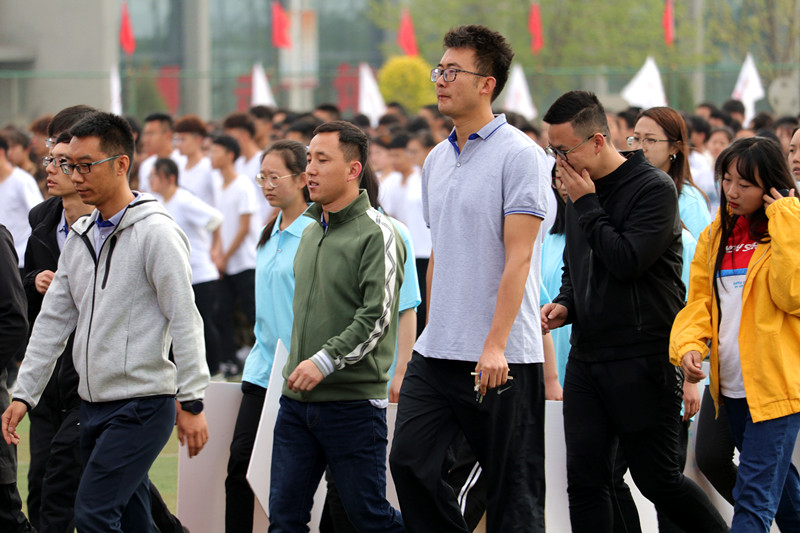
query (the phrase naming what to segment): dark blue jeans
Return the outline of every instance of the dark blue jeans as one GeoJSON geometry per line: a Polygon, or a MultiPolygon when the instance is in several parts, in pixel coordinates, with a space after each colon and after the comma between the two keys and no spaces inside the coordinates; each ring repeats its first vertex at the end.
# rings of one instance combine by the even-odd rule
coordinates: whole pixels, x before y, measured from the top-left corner
{"type": "Polygon", "coordinates": [[[148,471],[170,437],[176,418],[175,398],[171,397],[152,397],[99,403],[82,402],[80,414],[80,436],[81,452],[84,468],[75,503],[75,526],[80,533],[143,532],[152,530],[148,471]]]}
{"type": "Polygon", "coordinates": [[[734,515],[731,532],[769,532],[774,518],[782,533],[800,533],[800,478],[797,470],[791,462],[794,448],[800,426],[800,413],[755,423],[751,418],[747,400],[723,397],[733,440],[740,453],[737,479],[733,490],[734,506],[734,515]]]}
{"type": "Polygon", "coordinates": [[[376,408],[368,400],[343,402],[301,402],[282,396],[274,432],[269,513],[270,533],[307,531],[314,495],[327,464],[331,470],[348,517],[358,531],[382,533],[405,532],[400,513],[391,506],[385,498],[387,430],[385,409],[376,408]]]}

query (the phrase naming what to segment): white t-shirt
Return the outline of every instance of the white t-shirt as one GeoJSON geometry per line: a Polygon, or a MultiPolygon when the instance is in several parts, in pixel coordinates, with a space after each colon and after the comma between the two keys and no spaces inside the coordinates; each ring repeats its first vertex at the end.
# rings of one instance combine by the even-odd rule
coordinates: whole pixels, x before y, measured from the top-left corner
{"type": "MultiPolygon", "coordinates": [[[[149,185],[149,177],[153,169],[155,163],[158,158],[157,154],[152,154],[141,163],[139,167],[139,191],[151,192],[149,185]]],[[[177,164],[179,171],[179,184],[181,179],[181,175],[180,171],[185,165],[186,161],[186,157],[180,154],[178,150],[174,149],[169,157],[177,164]]]]}
{"type": "Polygon", "coordinates": [[[258,221],[257,214],[256,194],[246,175],[241,174],[226,187],[223,183],[217,194],[219,203],[217,207],[224,217],[221,229],[221,236],[223,252],[227,252],[238,231],[241,215],[250,214],[250,227],[247,235],[239,247],[227,263],[226,274],[233,275],[249,269],[254,269],[256,265],[256,248],[258,232],[261,225],[258,221]]]}
{"type": "Polygon", "coordinates": [[[743,289],[746,279],[748,264],[758,244],[749,237],[748,224],[744,216],[738,218],[731,240],[734,244],[728,243],[717,282],[720,298],[721,319],[719,329],[719,381],[721,394],[730,398],[742,398],[746,397],[742,374],[739,346],[739,334],[741,318],[743,289]]]}
{"type": "Polygon", "coordinates": [[[28,220],[28,214],[31,208],[44,200],[36,181],[30,174],[20,168],[14,167],[11,173],[4,181],[0,182],[0,223],[6,226],[13,238],[18,258],[19,269],[24,267],[24,255],[31,230],[28,220]]]}
{"type": "Polygon", "coordinates": [[[180,167],[179,182],[179,187],[192,193],[205,203],[212,207],[217,205],[216,192],[218,185],[222,179],[218,171],[214,170],[208,157],[204,157],[196,164],[192,168],[180,167]]]}
{"type": "Polygon", "coordinates": [[[191,247],[190,258],[190,264],[192,271],[192,283],[197,284],[215,280],[220,277],[216,267],[211,259],[211,234],[223,221],[223,214],[215,208],[207,204],[190,192],[182,188],[178,189],[169,201],[164,203],[165,207],[188,238],[191,247]]]}
{"type": "Polygon", "coordinates": [[[402,176],[400,172],[391,172],[381,184],[379,191],[380,202],[386,212],[406,225],[411,233],[414,250],[414,257],[419,258],[430,258],[431,242],[430,230],[424,220],[422,205],[422,193],[421,176],[419,168],[415,167],[404,185],[402,181],[402,176]]]}
{"type": "Polygon", "coordinates": [[[258,208],[258,212],[256,217],[259,227],[262,227],[267,221],[273,208],[268,204],[260,186],[255,182],[255,176],[261,172],[261,160],[263,152],[259,151],[254,156],[248,159],[242,154],[235,162],[235,169],[238,174],[242,174],[246,176],[256,193],[256,200],[258,208]]]}

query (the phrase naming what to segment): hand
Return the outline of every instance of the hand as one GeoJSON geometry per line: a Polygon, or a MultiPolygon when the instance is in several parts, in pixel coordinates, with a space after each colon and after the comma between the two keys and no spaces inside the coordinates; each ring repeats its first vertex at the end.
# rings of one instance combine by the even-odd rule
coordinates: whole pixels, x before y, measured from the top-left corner
{"type": "Polygon", "coordinates": [[[556,329],[564,325],[568,315],[568,310],[564,305],[553,303],[548,303],[543,306],[541,310],[541,321],[542,333],[545,334],[549,333],[552,329],[556,329]]]}
{"type": "Polygon", "coordinates": [[[690,383],[686,380],[684,380],[683,391],[683,400],[684,408],[683,421],[688,421],[700,410],[701,398],[700,393],[696,384],[690,383]]]}
{"type": "Polygon", "coordinates": [[[37,291],[41,294],[45,294],[51,283],[54,277],[54,272],[49,270],[44,270],[35,276],[35,287],[37,291]]]}
{"type": "Polygon", "coordinates": [[[693,384],[697,383],[705,378],[706,376],[702,371],[702,355],[697,350],[691,350],[684,355],[681,361],[681,367],[686,381],[693,384]]]}
{"type": "Polygon", "coordinates": [[[558,401],[563,401],[563,390],[557,377],[557,376],[545,380],[545,400],[558,401]]]}
{"type": "Polygon", "coordinates": [[[207,424],[204,413],[194,414],[179,409],[177,415],[177,420],[178,438],[182,446],[187,445],[190,458],[196,456],[202,449],[208,440],[209,436],[207,424]]]}
{"type": "Polygon", "coordinates": [[[17,401],[13,401],[2,416],[2,430],[3,436],[7,444],[17,445],[20,441],[20,437],[16,432],[18,425],[27,412],[27,407],[24,403],[17,401]]]}
{"type": "Polygon", "coordinates": [[[583,196],[587,194],[595,193],[596,189],[588,171],[584,168],[579,174],[568,162],[558,156],[556,163],[559,167],[561,177],[568,194],[573,203],[583,196]]]}
{"type": "Polygon", "coordinates": [[[213,258],[212,258],[221,276],[225,274],[226,269],[228,260],[224,255],[220,254],[213,258]]]}
{"type": "Polygon", "coordinates": [[[389,393],[389,403],[399,403],[399,395],[404,375],[400,375],[396,372],[390,384],[389,393]]]}
{"type": "MultiPolygon", "coordinates": [[[[774,186],[770,190],[770,194],[764,194],[763,197],[764,202],[767,206],[771,204],[775,201],[784,197],[774,186]]],[[[788,197],[795,197],[795,189],[790,189],[788,197]]]]}
{"type": "Polygon", "coordinates": [[[289,389],[296,393],[312,390],[324,377],[312,360],[304,360],[298,365],[289,377],[287,381],[287,385],[289,389]]]}
{"type": "Polygon", "coordinates": [[[502,349],[484,347],[483,351],[475,368],[475,385],[480,387],[480,394],[485,396],[487,389],[494,388],[506,383],[508,377],[509,367],[502,349]]]}

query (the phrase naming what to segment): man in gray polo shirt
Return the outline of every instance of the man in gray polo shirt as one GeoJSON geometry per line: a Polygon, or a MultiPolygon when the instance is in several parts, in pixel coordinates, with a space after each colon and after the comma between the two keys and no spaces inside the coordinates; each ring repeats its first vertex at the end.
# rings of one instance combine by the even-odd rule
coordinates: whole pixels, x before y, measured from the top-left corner
{"type": "Polygon", "coordinates": [[[444,38],[445,53],[430,79],[436,83],[439,111],[453,119],[455,128],[449,137],[434,148],[423,166],[423,212],[433,240],[428,273],[429,314],[427,326],[418,341],[402,386],[390,463],[407,531],[468,532],[453,492],[442,477],[446,451],[453,437],[462,431],[487,475],[487,531],[544,531],[544,414],[543,353],[539,318],[540,248],[536,237],[548,203],[549,171],[543,150],[505,120],[505,116],[492,114],[491,103],[505,85],[513,52],[503,36],[483,26],[464,26],[452,29],[444,38]]]}

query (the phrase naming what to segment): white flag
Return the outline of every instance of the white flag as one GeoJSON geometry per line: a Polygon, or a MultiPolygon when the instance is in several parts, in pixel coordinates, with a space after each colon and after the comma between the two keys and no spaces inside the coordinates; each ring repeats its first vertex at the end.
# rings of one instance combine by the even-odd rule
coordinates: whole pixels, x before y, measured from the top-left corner
{"type": "Polygon", "coordinates": [[[526,79],[521,65],[517,64],[512,67],[506,92],[503,108],[504,110],[518,113],[528,120],[534,120],[538,113],[536,108],[532,100],[526,79]]]}
{"type": "Polygon", "coordinates": [[[667,102],[663,86],[658,68],[653,58],[648,56],[643,66],[633,78],[623,89],[621,93],[622,97],[627,101],[629,105],[648,109],[652,107],[662,106],[666,106],[667,102]]]}
{"type": "Polygon", "coordinates": [[[276,102],[270,88],[268,80],[261,62],[255,62],[252,69],[251,84],[252,89],[251,100],[251,106],[263,105],[273,107],[277,107],[276,102]]]}
{"type": "Polygon", "coordinates": [[[123,112],[121,82],[118,65],[116,63],[112,65],[110,73],[110,109],[111,113],[121,116],[123,112]]]}
{"type": "Polygon", "coordinates": [[[765,97],[765,92],[754,62],[752,55],[748,53],[743,64],[731,97],[738,100],[744,104],[745,110],[745,124],[742,125],[746,128],[755,114],[755,102],[765,97]]]}
{"type": "Polygon", "coordinates": [[[378,123],[378,119],[386,113],[386,106],[371,68],[366,62],[359,63],[359,84],[358,107],[358,112],[367,116],[370,120],[372,127],[377,127],[378,123]]]}

